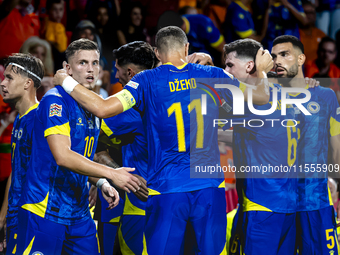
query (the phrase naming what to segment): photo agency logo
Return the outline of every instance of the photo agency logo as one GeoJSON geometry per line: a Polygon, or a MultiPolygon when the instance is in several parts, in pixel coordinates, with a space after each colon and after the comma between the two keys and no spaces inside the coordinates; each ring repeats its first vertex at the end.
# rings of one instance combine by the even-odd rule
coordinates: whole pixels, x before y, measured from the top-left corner
{"type": "MultiPolygon", "coordinates": [[[[253,91],[256,86],[250,86],[246,88],[247,92],[247,106],[249,111],[246,113],[258,116],[267,116],[272,115],[275,111],[280,110],[281,112],[280,116],[287,116],[287,109],[292,108],[291,112],[307,115],[311,115],[312,110],[307,110],[303,104],[308,102],[311,98],[311,94],[309,90],[304,88],[290,87],[273,87],[270,92],[272,96],[270,102],[271,107],[268,109],[256,109],[253,102],[253,91]],[[304,94],[304,97],[299,96],[298,98],[289,96],[291,95],[289,94],[298,95],[304,94]]],[[[245,128],[246,125],[252,127],[261,127],[265,125],[265,122],[271,123],[272,128],[275,126],[275,122],[279,121],[283,127],[294,127],[299,123],[293,118],[281,119],[276,119],[270,118],[266,119],[262,117],[259,119],[252,119],[242,120],[242,118],[236,119],[213,119],[213,125],[214,127],[227,124],[231,127],[242,124],[245,128]]],[[[232,107],[227,102],[223,102],[221,106],[228,114],[231,117],[239,117],[245,114],[245,97],[242,90],[234,85],[226,84],[215,84],[214,89],[227,89],[231,92],[232,98],[232,107]]],[[[207,115],[207,95],[203,94],[201,97],[202,103],[202,115],[207,115]]],[[[314,109],[308,104],[307,108],[314,109]]],[[[292,117],[292,113],[288,116],[292,117]]]]}

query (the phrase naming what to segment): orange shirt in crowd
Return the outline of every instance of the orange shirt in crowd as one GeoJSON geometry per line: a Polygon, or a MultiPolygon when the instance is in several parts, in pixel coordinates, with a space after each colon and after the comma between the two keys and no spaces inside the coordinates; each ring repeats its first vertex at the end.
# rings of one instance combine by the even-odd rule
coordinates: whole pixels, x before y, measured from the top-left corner
{"type": "Polygon", "coordinates": [[[327,36],[326,35],[323,31],[315,27],[312,30],[312,34],[310,35],[305,34],[304,30],[299,29],[300,35],[300,39],[304,46],[304,53],[306,57],[306,63],[309,61],[315,60],[317,57],[317,51],[319,43],[323,37],[327,36]]]}
{"type": "MultiPolygon", "coordinates": [[[[331,63],[330,65],[330,69],[329,70],[328,75],[332,80],[332,82],[330,88],[334,90],[335,92],[340,90],[339,86],[337,82],[339,79],[337,78],[340,78],[340,70],[335,64],[331,63]]],[[[305,66],[305,77],[313,78],[314,75],[319,73],[319,70],[315,62],[315,60],[311,61],[309,61],[305,66]]]]}
{"type": "Polygon", "coordinates": [[[22,16],[20,12],[16,7],[9,14],[9,15],[3,19],[0,23],[0,33],[1,37],[0,44],[0,59],[7,57],[13,53],[18,53],[23,43],[30,37],[35,35],[39,36],[40,23],[37,15],[33,13],[22,16]]]}

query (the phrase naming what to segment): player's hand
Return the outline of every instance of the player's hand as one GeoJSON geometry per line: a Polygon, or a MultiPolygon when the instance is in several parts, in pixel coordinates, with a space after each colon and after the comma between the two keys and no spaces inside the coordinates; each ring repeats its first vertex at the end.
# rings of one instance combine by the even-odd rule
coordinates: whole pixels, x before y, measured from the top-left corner
{"type": "Polygon", "coordinates": [[[66,62],[64,60],[63,65],[63,69],[59,69],[54,76],[53,80],[53,84],[56,85],[62,85],[64,80],[70,75],[67,72],[66,66],[66,62]]]}
{"type": "Polygon", "coordinates": [[[256,57],[255,61],[256,69],[259,72],[263,72],[268,73],[273,67],[274,63],[272,57],[269,52],[268,50],[263,50],[262,46],[258,51],[256,57]]]}
{"type": "Polygon", "coordinates": [[[134,174],[132,175],[136,177],[140,180],[140,182],[143,184],[140,186],[140,190],[136,190],[138,191],[134,193],[138,199],[139,199],[144,202],[146,202],[148,198],[148,191],[147,184],[146,180],[142,177],[138,175],[134,174]]]}
{"type": "Polygon", "coordinates": [[[140,189],[140,187],[142,184],[140,180],[136,177],[129,173],[135,170],[135,168],[121,167],[122,168],[113,169],[110,171],[111,177],[108,179],[112,180],[113,184],[119,188],[122,189],[127,192],[130,193],[130,191],[135,192],[140,189]]]}
{"type": "Polygon", "coordinates": [[[97,187],[93,185],[91,185],[91,187],[89,191],[89,206],[90,210],[93,206],[95,206],[97,198],[97,187]]]}
{"type": "Polygon", "coordinates": [[[205,53],[193,53],[187,57],[188,63],[194,63],[202,65],[209,65],[214,66],[213,61],[210,55],[205,53]]]}
{"type": "Polygon", "coordinates": [[[315,79],[311,78],[305,77],[305,82],[308,86],[309,84],[309,88],[313,88],[319,86],[320,84],[320,82],[315,79]]]}
{"type": "Polygon", "coordinates": [[[109,210],[112,209],[118,205],[119,203],[120,198],[117,190],[113,187],[107,182],[104,182],[101,188],[101,191],[104,198],[108,203],[109,204],[108,208],[105,209],[109,210]]]}
{"type": "Polygon", "coordinates": [[[6,240],[6,221],[4,222],[0,222],[0,252],[2,252],[6,249],[7,245],[6,240]]]}

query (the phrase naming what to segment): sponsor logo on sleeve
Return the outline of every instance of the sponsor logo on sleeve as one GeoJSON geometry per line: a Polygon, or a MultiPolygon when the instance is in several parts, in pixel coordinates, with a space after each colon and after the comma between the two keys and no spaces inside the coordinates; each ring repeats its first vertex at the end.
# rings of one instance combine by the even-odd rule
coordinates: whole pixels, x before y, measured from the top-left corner
{"type": "Polygon", "coordinates": [[[61,117],[62,115],[62,105],[59,105],[55,103],[54,103],[50,105],[49,116],[49,117],[58,116],[56,117],[61,117]]]}
{"type": "Polygon", "coordinates": [[[135,89],[137,89],[139,85],[139,83],[133,81],[129,81],[126,85],[131,87],[135,89]]]}

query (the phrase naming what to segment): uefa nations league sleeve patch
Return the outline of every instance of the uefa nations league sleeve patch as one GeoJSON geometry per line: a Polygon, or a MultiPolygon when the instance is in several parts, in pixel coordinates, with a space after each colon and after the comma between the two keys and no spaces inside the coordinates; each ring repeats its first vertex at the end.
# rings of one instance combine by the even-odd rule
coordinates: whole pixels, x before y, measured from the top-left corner
{"type": "Polygon", "coordinates": [[[49,117],[57,116],[58,117],[62,117],[62,105],[59,105],[55,103],[54,103],[50,105],[49,113],[49,117]]]}
{"type": "Polygon", "coordinates": [[[139,85],[139,83],[133,81],[129,81],[126,85],[131,87],[135,89],[137,89],[139,85]]]}

